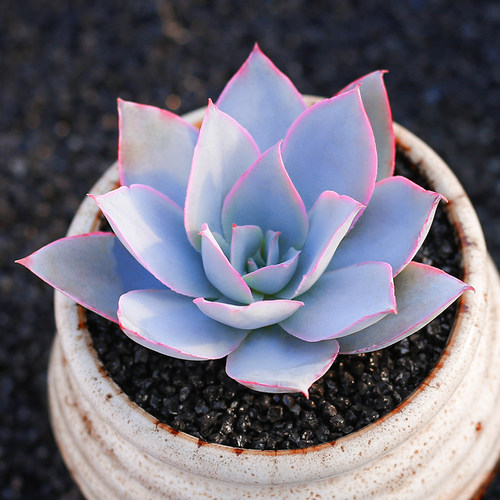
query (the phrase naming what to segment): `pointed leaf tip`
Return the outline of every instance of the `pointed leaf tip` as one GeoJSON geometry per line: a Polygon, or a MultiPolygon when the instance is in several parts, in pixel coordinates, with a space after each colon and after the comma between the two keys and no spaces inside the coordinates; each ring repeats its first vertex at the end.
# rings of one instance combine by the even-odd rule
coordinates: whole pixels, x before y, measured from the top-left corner
{"type": "Polygon", "coordinates": [[[158,281],[131,256],[112,233],[97,232],[63,238],[55,241],[26,257],[17,261],[50,285],[80,304],[112,321],[117,322],[116,312],[118,307],[118,300],[121,295],[137,288],[165,288],[162,284],[158,281]]]}
{"type": "Polygon", "coordinates": [[[319,342],[305,342],[289,335],[277,325],[252,331],[238,347],[227,357],[226,371],[229,376],[246,386],[257,391],[274,393],[301,392],[307,397],[310,386],[326,372],[337,356],[339,347],[336,340],[330,340],[319,342]]]}
{"type": "Polygon", "coordinates": [[[22,265],[27,268],[29,269],[30,268],[30,264],[29,263],[31,259],[29,258],[31,257],[30,255],[23,258],[15,260],[14,263],[22,265]]]}
{"type": "Polygon", "coordinates": [[[355,333],[339,339],[341,353],[348,354],[367,352],[384,348],[401,340],[424,327],[467,290],[473,290],[471,286],[437,268],[416,262],[410,262],[400,274],[394,279],[398,314],[389,314],[373,325],[355,333]]]}
{"type": "Polygon", "coordinates": [[[278,141],[283,138],[291,124],[306,108],[304,100],[293,84],[272,62],[260,49],[256,44],[245,62],[224,88],[217,102],[219,108],[231,115],[249,131],[263,152],[278,141]]]}
{"type": "Polygon", "coordinates": [[[258,42],[255,42],[252,49],[252,52],[262,52],[262,50],[261,50],[259,45],[258,42]]]}

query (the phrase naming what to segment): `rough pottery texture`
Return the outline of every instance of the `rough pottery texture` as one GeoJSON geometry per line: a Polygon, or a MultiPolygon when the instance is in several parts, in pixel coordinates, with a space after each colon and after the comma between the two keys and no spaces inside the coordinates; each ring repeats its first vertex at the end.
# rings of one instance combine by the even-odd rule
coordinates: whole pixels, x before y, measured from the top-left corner
{"type": "MultiPolygon", "coordinates": [[[[56,294],[56,316],[58,332],[52,356],[49,380],[52,419],[56,437],[68,466],[84,494],[89,498],[311,498],[319,494],[329,498],[430,498],[469,499],[478,490],[494,468],[500,449],[500,423],[496,417],[500,408],[500,375],[494,368],[500,353],[500,341],[497,330],[500,289],[497,271],[489,260],[477,218],[463,189],[442,161],[421,141],[401,127],[396,127],[396,138],[412,161],[419,166],[434,188],[448,198],[450,217],[457,228],[463,249],[465,279],[477,292],[467,292],[459,303],[459,315],[448,345],[437,367],[412,396],[390,414],[362,430],[334,442],[301,450],[262,452],[208,444],[159,424],[151,416],[129,401],[102,368],[91,345],[90,337],[85,327],[83,310],[61,294],[56,294]]],[[[100,216],[91,200],[85,200],[70,229],[71,235],[94,229],[100,216]]],[[[92,192],[106,192],[117,183],[117,167],[109,170],[92,192]]],[[[199,120],[199,113],[187,117],[193,124],[199,120]]]]}

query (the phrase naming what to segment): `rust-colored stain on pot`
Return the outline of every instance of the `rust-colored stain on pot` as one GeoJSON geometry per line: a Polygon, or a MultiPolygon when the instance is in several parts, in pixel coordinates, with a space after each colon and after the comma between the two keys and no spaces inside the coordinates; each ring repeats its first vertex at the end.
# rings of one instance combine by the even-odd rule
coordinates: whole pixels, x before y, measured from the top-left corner
{"type": "Polygon", "coordinates": [[[469,306],[463,301],[461,301],[459,305],[459,314],[461,314],[465,313],[469,310],[469,306]]]}
{"type": "Polygon", "coordinates": [[[87,328],[86,315],[86,310],[81,306],[77,305],[78,323],[77,328],[79,331],[88,329],[87,328]]]}
{"type": "Polygon", "coordinates": [[[154,424],[156,428],[159,428],[167,431],[174,436],[178,435],[181,432],[169,426],[156,419],[155,418],[154,424]]]}
{"type": "Polygon", "coordinates": [[[396,140],[396,145],[397,149],[399,149],[407,153],[410,151],[411,151],[411,146],[407,144],[403,143],[398,140],[396,140]]]}
{"type": "Polygon", "coordinates": [[[486,492],[491,483],[494,479],[500,468],[500,459],[491,471],[485,475],[480,487],[476,491],[470,500],[481,500],[486,492]]]}
{"type": "Polygon", "coordinates": [[[86,414],[82,414],[82,421],[84,425],[88,435],[91,436],[93,431],[93,428],[91,420],[90,420],[86,414]]]}
{"type": "Polygon", "coordinates": [[[101,376],[105,378],[108,378],[109,376],[107,372],[102,365],[98,364],[97,368],[101,376]]]}
{"type": "Polygon", "coordinates": [[[99,210],[94,218],[94,219],[92,223],[92,227],[94,231],[98,230],[101,224],[102,218],[103,220],[103,215],[101,211],[99,210]]]}
{"type": "Polygon", "coordinates": [[[480,433],[482,430],[482,423],[480,422],[479,421],[476,425],[476,432],[480,433]]]}

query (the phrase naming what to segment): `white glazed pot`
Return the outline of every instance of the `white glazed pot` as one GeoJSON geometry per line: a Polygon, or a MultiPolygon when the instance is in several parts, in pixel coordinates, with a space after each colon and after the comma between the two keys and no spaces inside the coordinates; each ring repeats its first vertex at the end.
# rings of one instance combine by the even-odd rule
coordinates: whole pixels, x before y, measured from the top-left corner
{"type": "MultiPolygon", "coordinates": [[[[394,125],[397,142],[428,179],[433,189],[447,196],[450,219],[456,226],[462,248],[465,273],[463,280],[475,288],[475,292],[466,292],[459,301],[459,313],[448,344],[436,367],[412,395],[389,414],[357,432],[333,442],[298,450],[268,451],[247,450],[206,443],[162,424],[128,399],[104,370],[94,350],[86,327],[84,309],[56,291],[55,310],[58,333],[54,342],[49,371],[49,392],[52,423],[57,441],[67,465],[84,495],[90,499],[257,499],[327,498],[344,499],[468,499],[477,496],[494,472],[500,452],[500,338],[498,328],[500,285],[498,273],[487,253],[478,219],[461,185],[442,160],[424,143],[404,128],[394,125]]],[[[86,199],[78,211],[67,235],[72,235],[96,230],[100,214],[92,200],[86,199]]],[[[118,169],[114,164],[93,188],[92,193],[105,193],[117,185],[118,169]]],[[[198,111],[185,116],[191,123],[198,123],[203,115],[198,111]]]]}

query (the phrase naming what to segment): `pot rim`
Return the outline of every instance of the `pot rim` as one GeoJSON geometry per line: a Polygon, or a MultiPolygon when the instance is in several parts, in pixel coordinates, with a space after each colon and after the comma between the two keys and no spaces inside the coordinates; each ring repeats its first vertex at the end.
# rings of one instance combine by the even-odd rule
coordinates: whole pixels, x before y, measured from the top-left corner
{"type": "MultiPolygon", "coordinates": [[[[392,411],[364,428],[334,441],[302,449],[272,451],[244,449],[205,442],[162,423],[130,400],[105,371],[92,346],[92,340],[85,326],[85,310],[58,291],[55,295],[55,310],[57,326],[64,354],[79,389],[101,417],[123,437],[148,454],[160,460],[168,461],[175,467],[205,476],[240,482],[255,482],[252,476],[256,474],[272,483],[300,482],[325,478],[362,465],[394,449],[432,419],[458,387],[475,352],[479,339],[475,332],[485,317],[487,286],[487,252],[480,224],[473,208],[462,186],[446,164],[428,145],[403,127],[394,122],[394,132],[398,144],[415,164],[420,167],[433,188],[448,199],[448,216],[456,227],[463,255],[464,281],[473,286],[476,292],[467,291],[459,300],[459,312],[448,343],[435,368],[412,394],[392,411]],[[313,473],[311,467],[304,466],[307,461],[315,464],[313,473]],[[212,466],[217,461],[216,473],[212,466]]],[[[87,197],[81,204],[68,231],[68,236],[95,230],[100,217],[97,205],[87,197]]],[[[116,187],[119,179],[117,162],[99,179],[91,193],[104,193],[116,187]]],[[[205,111],[201,108],[183,116],[190,123],[199,124],[205,111]]],[[[305,96],[309,103],[319,98],[305,96]]]]}

